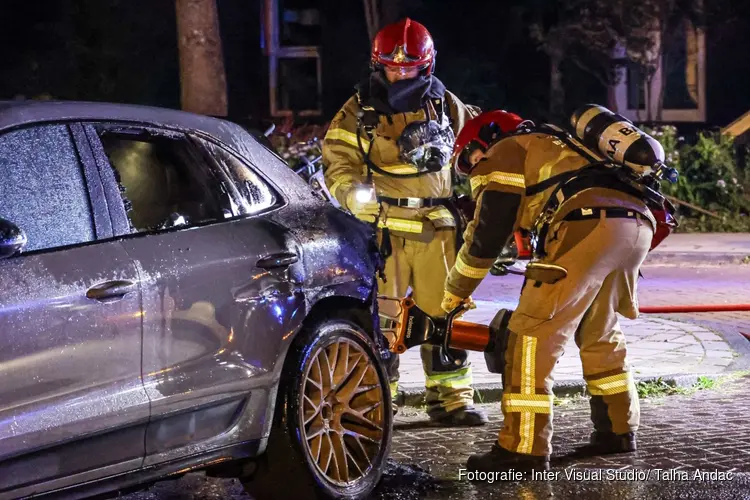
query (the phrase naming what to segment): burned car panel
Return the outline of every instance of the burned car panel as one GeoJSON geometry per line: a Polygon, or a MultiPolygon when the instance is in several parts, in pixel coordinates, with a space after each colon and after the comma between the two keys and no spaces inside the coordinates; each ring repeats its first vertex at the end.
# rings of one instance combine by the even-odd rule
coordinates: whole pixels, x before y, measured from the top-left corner
{"type": "Polygon", "coordinates": [[[323,296],[329,292],[344,293],[351,297],[366,301],[372,292],[377,274],[379,254],[374,242],[374,231],[365,224],[326,204],[311,203],[307,210],[297,209],[296,220],[285,222],[304,246],[304,267],[308,270],[306,287],[311,290],[320,290],[323,296]]]}
{"type": "MultiPolygon", "coordinates": [[[[280,344],[298,330],[306,313],[303,287],[302,266],[294,264],[301,252],[299,245],[284,226],[263,217],[250,217],[196,228],[152,234],[135,234],[135,228],[130,228],[121,243],[140,269],[143,294],[144,384],[152,402],[152,412],[146,442],[146,465],[176,458],[183,455],[194,443],[223,434],[221,438],[211,440],[211,446],[219,446],[237,441],[258,438],[263,431],[257,427],[266,420],[256,410],[244,412],[245,407],[253,407],[256,399],[267,397],[266,387],[274,382],[274,370],[283,351],[280,344]],[[276,265],[273,259],[281,254],[296,257],[289,265],[276,265]],[[243,420],[253,425],[236,425],[243,420]],[[224,433],[234,426],[235,432],[224,433]]],[[[138,188],[128,182],[126,171],[119,167],[118,179],[123,196],[120,205],[128,201],[128,188],[138,188]]],[[[279,199],[262,209],[277,210],[286,205],[279,199]]],[[[239,215],[237,203],[225,206],[229,216],[239,215]]],[[[98,124],[96,138],[101,138],[111,126],[98,124]]],[[[109,153],[106,165],[118,160],[109,153]]],[[[94,140],[91,147],[98,149],[100,145],[94,140]]]]}

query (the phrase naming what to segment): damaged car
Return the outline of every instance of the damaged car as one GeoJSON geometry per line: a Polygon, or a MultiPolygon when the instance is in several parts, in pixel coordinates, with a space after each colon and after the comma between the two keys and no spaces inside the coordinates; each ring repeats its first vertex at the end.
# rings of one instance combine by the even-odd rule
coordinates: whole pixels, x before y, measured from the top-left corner
{"type": "Polygon", "coordinates": [[[209,476],[239,478],[254,498],[362,498],[378,483],[390,447],[392,414],[387,378],[382,361],[389,353],[377,323],[376,276],[382,265],[371,228],[321,199],[276,155],[238,125],[223,120],[166,109],[101,103],[0,101],[0,499],[33,497],[78,498],[128,490],[201,469],[209,476]]]}

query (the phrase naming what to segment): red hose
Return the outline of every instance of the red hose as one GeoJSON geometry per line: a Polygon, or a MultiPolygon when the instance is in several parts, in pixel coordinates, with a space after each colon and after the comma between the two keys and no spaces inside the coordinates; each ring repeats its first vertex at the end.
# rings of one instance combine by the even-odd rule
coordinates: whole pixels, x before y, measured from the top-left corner
{"type": "Polygon", "coordinates": [[[690,313],[713,312],[747,311],[750,311],[750,304],[719,304],[699,305],[694,305],[660,306],[644,306],[639,308],[640,313],[690,313]]]}

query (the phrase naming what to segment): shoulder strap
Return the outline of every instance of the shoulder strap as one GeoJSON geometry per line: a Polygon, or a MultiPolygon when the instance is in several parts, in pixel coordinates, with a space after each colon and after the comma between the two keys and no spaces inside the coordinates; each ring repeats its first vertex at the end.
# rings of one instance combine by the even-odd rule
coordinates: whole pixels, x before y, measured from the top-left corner
{"type": "Polygon", "coordinates": [[[407,178],[415,178],[432,173],[430,172],[420,172],[404,174],[395,174],[387,171],[377,166],[370,158],[375,136],[374,131],[379,122],[379,114],[373,107],[362,104],[360,93],[357,92],[358,103],[362,111],[358,114],[357,139],[357,143],[367,168],[367,173],[368,183],[372,183],[372,171],[388,177],[407,178]],[[370,144],[366,152],[363,146],[360,131],[364,132],[370,144]]]}
{"type": "Polygon", "coordinates": [[[450,112],[450,105],[445,102],[445,97],[441,98],[433,98],[432,102],[441,125],[441,127],[446,119],[449,126],[452,125],[452,118],[450,112]]]}
{"type": "Polygon", "coordinates": [[[562,129],[552,125],[544,123],[537,125],[532,121],[529,120],[521,124],[522,127],[512,132],[502,135],[488,145],[488,149],[495,143],[505,138],[512,136],[528,135],[534,133],[540,133],[556,137],[577,153],[590,162],[599,164],[606,161],[592,154],[575,141],[571,135],[566,131],[562,129]]]}
{"type": "Polygon", "coordinates": [[[379,120],[378,114],[374,107],[363,104],[361,93],[357,90],[357,100],[361,110],[361,116],[358,116],[358,121],[361,127],[365,132],[368,139],[372,142],[374,135],[373,131],[377,127],[379,120]]]}

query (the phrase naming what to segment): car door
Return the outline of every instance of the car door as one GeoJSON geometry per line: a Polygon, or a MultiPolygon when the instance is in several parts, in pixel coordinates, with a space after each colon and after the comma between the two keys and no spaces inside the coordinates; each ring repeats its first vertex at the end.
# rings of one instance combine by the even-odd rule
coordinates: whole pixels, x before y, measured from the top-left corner
{"type": "Polygon", "coordinates": [[[124,247],[137,264],[143,276],[144,381],[153,409],[146,442],[146,465],[177,458],[186,453],[259,437],[246,428],[234,425],[241,414],[254,414],[252,392],[265,390],[270,383],[283,335],[290,329],[290,321],[304,311],[304,296],[298,288],[298,244],[285,228],[263,216],[283,207],[283,201],[270,185],[248,170],[245,182],[252,195],[243,196],[219,165],[213,163],[196,141],[184,133],[141,127],[100,124],[86,128],[107,162],[106,167],[117,171],[129,223],[122,229],[124,247]]]}
{"type": "Polygon", "coordinates": [[[80,125],[48,124],[13,130],[0,134],[0,215],[25,231],[29,242],[23,252],[0,261],[0,492],[15,489],[15,494],[54,488],[131,470],[141,465],[144,453],[144,436],[149,414],[149,404],[141,378],[141,311],[137,269],[119,242],[112,240],[113,232],[106,208],[106,197],[80,125]],[[45,481],[46,487],[30,486],[45,481]]]}

